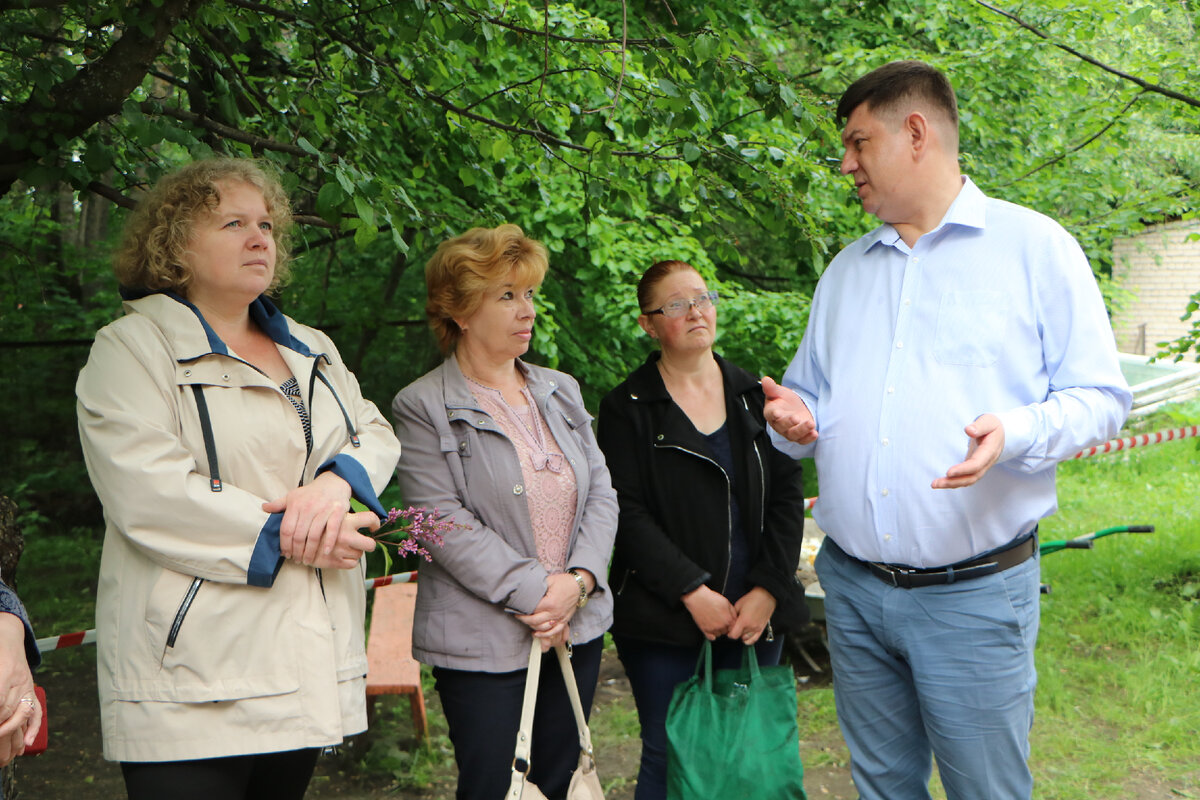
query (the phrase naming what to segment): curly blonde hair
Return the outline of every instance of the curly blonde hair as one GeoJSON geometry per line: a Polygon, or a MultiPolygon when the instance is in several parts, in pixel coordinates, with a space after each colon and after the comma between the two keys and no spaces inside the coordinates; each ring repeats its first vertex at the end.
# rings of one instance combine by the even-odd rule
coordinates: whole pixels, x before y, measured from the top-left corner
{"type": "Polygon", "coordinates": [[[186,296],[193,274],[184,257],[189,245],[194,224],[201,215],[215,211],[221,201],[220,186],[221,182],[239,182],[253,186],[261,192],[273,222],[272,229],[277,255],[274,277],[268,291],[272,292],[285,282],[290,272],[288,236],[293,221],[290,202],[273,168],[264,162],[242,158],[214,158],[196,161],[165,175],[140,200],[124,228],[122,242],[114,257],[114,273],[122,286],[150,291],[171,290],[186,296]]]}
{"type": "Polygon", "coordinates": [[[521,228],[513,224],[503,224],[495,228],[472,228],[461,235],[442,242],[428,262],[425,269],[427,292],[426,312],[441,352],[447,354],[453,352],[462,336],[462,330],[454,319],[472,316],[481,306],[486,292],[508,280],[510,275],[516,284],[539,286],[548,268],[547,250],[543,244],[525,236],[521,228]]]}

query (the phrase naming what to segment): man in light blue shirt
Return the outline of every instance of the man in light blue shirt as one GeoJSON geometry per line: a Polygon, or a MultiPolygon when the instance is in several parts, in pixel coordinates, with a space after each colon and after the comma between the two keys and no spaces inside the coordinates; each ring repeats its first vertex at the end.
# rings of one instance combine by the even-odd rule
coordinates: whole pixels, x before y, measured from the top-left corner
{"type": "Polygon", "coordinates": [[[818,283],[802,344],[779,386],[765,377],[766,415],[781,450],[815,458],[821,494],[813,516],[828,536],[816,564],[824,591],[839,720],[851,752],[854,781],[864,800],[927,798],[932,753],[949,798],[1031,798],[1028,735],[1032,723],[1039,585],[1035,530],[1040,519],[1056,511],[1055,463],[1118,433],[1131,405],[1100,292],[1081,248],[1061,226],[1037,212],[987,197],[958,170],[957,100],[945,76],[921,62],[894,62],[865,75],[847,89],[837,109],[844,126],[842,172],[853,176],[863,208],[885,223],[840,252],[818,283]]]}

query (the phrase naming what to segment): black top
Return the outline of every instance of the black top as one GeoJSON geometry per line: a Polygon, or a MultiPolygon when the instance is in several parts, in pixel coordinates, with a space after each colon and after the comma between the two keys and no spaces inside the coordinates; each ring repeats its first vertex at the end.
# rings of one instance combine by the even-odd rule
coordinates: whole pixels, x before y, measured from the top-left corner
{"type": "Polygon", "coordinates": [[[722,593],[732,603],[736,603],[751,587],[746,586],[746,579],[749,563],[749,553],[738,498],[738,486],[731,438],[727,421],[713,433],[703,435],[719,466],[724,470],[730,481],[732,489],[729,501],[730,545],[730,562],[727,578],[722,593]]]}
{"type": "Polygon", "coordinates": [[[607,461],[621,507],[610,579],[615,602],[613,633],[670,644],[697,644],[702,637],[680,597],[704,583],[719,592],[729,591],[734,564],[734,527],[743,529],[745,549],[745,591],[760,585],[777,599],[774,629],[793,629],[808,619],[801,586],[795,577],[803,533],[803,494],[800,465],[771,445],[763,418],[764,397],[757,378],[717,356],[724,383],[731,470],[670,396],[657,369],[657,352],[601,401],[597,438],[607,461]],[[731,522],[730,511],[735,504],[741,519],[740,527],[731,522]]]}

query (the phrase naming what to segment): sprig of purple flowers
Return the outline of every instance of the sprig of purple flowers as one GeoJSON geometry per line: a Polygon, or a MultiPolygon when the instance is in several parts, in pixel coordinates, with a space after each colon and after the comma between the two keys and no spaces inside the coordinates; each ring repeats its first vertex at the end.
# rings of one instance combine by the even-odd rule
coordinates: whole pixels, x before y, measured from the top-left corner
{"type": "MultiPolygon", "coordinates": [[[[425,545],[441,547],[444,543],[444,537],[459,526],[448,518],[438,519],[439,510],[410,506],[405,509],[392,508],[379,529],[371,535],[382,544],[395,548],[397,557],[412,555],[419,555],[427,561],[433,560],[425,545]]],[[[385,547],[385,571],[390,571],[391,556],[385,547]]]]}

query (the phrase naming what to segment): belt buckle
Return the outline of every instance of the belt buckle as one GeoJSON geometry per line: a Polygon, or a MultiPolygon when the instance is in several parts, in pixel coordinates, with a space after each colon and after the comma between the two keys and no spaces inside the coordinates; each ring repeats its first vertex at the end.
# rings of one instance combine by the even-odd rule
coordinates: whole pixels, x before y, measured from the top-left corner
{"type": "Polygon", "coordinates": [[[908,586],[902,585],[897,576],[904,576],[906,579],[905,583],[911,584],[911,580],[907,580],[912,571],[901,567],[895,567],[889,566],[888,569],[892,579],[893,586],[896,588],[911,588],[908,586]]]}

